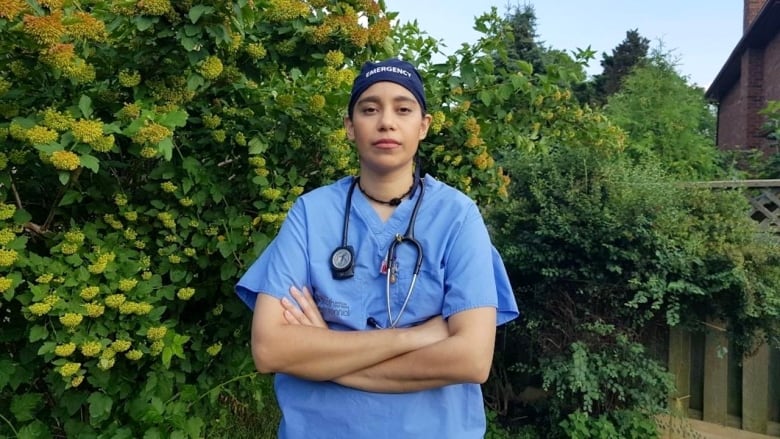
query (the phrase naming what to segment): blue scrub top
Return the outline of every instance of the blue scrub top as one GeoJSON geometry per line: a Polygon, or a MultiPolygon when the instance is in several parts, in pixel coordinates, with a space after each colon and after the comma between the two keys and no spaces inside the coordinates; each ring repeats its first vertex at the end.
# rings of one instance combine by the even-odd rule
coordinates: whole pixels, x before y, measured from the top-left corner
{"type": "MultiPolygon", "coordinates": [[[[355,249],[354,277],[343,280],[332,279],[329,256],[341,245],[346,199],[353,177],[345,178],[302,195],[294,204],[276,237],[238,282],[235,292],[252,310],[258,293],[291,299],[289,286],[309,286],[324,319],[333,330],[374,330],[368,322],[371,317],[383,327],[389,327],[386,296],[386,279],[381,266],[393,237],[405,233],[420,190],[415,191],[414,197],[403,201],[385,223],[381,220],[366,197],[357,188],[353,193],[347,242],[355,249]]],[[[279,430],[279,438],[388,438],[411,437],[482,438],[486,427],[482,394],[479,384],[458,384],[430,390],[400,394],[386,394],[360,391],[330,382],[315,382],[278,372],[275,377],[275,389],[283,417],[279,430]]],[[[518,317],[517,305],[502,260],[492,244],[476,204],[464,194],[430,176],[424,178],[425,192],[414,227],[415,237],[423,247],[423,263],[408,305],[397,326],[404,327],[418,324],[438,315],[447,318],[461,311],[488,306],[497,308],[497,326],[518,317]]],[[[390,288],[392,315],[395,320],[405,299],[412,277],[416,256],[413,244],[404,243],[397,247],[398,280],[390,288]]]]}

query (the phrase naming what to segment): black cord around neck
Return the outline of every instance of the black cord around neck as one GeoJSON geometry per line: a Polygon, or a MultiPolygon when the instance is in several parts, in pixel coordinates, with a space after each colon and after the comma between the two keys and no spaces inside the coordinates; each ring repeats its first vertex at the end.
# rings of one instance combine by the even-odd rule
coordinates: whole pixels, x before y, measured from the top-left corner
{"type": "Polygon", "coordinates": [[[360,190],[367,198],[375,202],[386,205],[395,207],[401,203],[403,199],[410,195],[415,188],[416,179],[412,184],[408,190],[403,194],[399,197],[391,199],[387,201],[377,199],[368,194],[362,187],[360,183],[360,179],[361,178],[357,177],[357,183],[360,190]]]}

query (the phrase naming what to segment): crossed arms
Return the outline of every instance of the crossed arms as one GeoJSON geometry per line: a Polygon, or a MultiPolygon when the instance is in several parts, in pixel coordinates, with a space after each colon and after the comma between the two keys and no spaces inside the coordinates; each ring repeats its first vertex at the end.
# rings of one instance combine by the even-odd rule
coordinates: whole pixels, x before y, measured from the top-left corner
{"type": "Polygon", "coordinates": [[[483,383],[488,377],[492,360],[496,327],[496,310],[492,307],[481,307],[456,313],[447,320],[437,317],[413,328],[360,331],[337,331],[328,329],[311,295],[305,287],[302,291],[292,286],[290,291],[297,304],[285,299],[280,300],[265,294],[258,294],[252,325],[252,353],[257,369],[265,373],[280,372],[315,381],[331,381],[360,390],[389,393],[413,392],[458,383],[483,383]]]}

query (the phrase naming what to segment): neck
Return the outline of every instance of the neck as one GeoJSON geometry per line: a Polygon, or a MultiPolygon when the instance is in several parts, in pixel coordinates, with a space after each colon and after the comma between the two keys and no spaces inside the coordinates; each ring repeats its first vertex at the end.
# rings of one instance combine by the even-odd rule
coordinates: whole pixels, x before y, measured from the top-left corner
{"type": "Polygon", "coordinates": [[[372,201],[377,203],[394,207],[399,205],[403,199],[407,198],[413,191],[415,183],[413,182],[405,193],[399,196],[388,199],[379,199],[374,197],[365,190],[360,183],[360,180],[358,176],[358,186],[363,194],[372,201]]]}

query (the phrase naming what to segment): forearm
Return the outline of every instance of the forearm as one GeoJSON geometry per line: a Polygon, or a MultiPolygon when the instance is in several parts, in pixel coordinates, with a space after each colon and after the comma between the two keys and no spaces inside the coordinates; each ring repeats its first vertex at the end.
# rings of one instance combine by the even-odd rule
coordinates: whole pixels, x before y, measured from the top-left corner
{"type": "Polygon", "coordinates": [[[261,372],[281,372],[312,380],[328,380],[367,368],[378,363],[421,347],[421,342],[411,331],[403,330],[371,331],[337,331],[314,327],[295,325],[284,325],[271,333],[259,334],[253,332],[252,350],[256,365],[261,372]]]}
{"type": "Polygon", "coordinates": [[[400,355],[338,378],[333,381],[342,385],[366,391],[385,393],[402,393],[419,391],[461,383],[482,383],[487,379],[493,354],[493,346],[475,346],[469,337],[455,335],[437,343],[400,355]]]}

